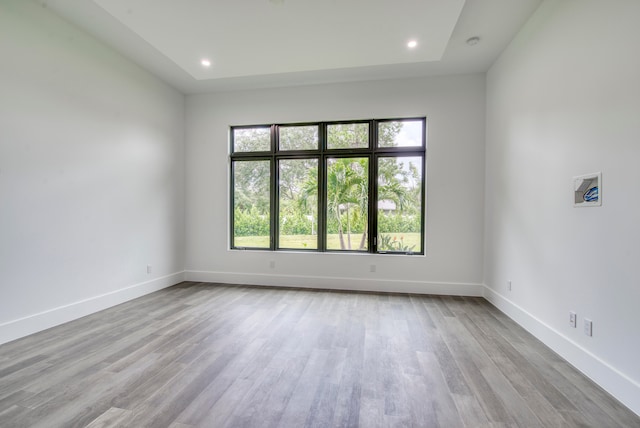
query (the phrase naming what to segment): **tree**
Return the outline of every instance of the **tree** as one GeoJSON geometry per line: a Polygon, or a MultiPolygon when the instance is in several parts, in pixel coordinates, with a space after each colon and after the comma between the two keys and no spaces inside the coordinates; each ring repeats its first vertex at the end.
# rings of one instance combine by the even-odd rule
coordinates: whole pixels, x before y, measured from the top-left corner
{"type": "MultiPolygon", "coordinates": [[[[268,215],[270,204],[270,170],[269,161],[261,160],[257,161],[233,161],[234,195],[234,209],[238,209],[248,213],[254,206],[261,215],[268,215]]],[[[233,130],[233,147],[235,152],[245,152],[268,151],[270,147],[270,127],[256,127],[254,128],[238,128],[233,130]]]]}
{"type": "Polygon", "coordinates": [[[352,226],[354,221],[360,220],[363,229],[361,242],[358,248],[362,249],[366,246],[367,221],[361,221],[367,216],[368,200],[368,158],[334,158],[329,160],[327,171],[327,211],[328,219],[334,219],[337,223],[339,239],[341,249],[352,249],[351,240],[352,226]],[[347,235],[347,244],[344,240],[345,228],[347,235]]]}
{"type": "Polygon", "coordinates": [[[233,152],[248,152],[269,151],[271,146],[271,136],[270,127],[253,127],[249,128],[237,128],[233,130],[233,152]]]}
{"type": "MultiPolygon", "coordinates": [[[[337,154],[328,157],[325,181],[327,193],[325,234],[338,234],[340,250],[358,249],[363,250],[367,247],[369,203],[369,156],[361,157],[354,152],[347,151],[369,147],[369,122],[357,123],[328,123],[326,130],[328,150],[345,149],[345,158],[337,154]],[[351,241],[354,234],[360,234],[359,244],[351,241]]],[[[290,235],[304,235],[313,234],[312,224],[317,215],[319,192],[318,180],[319,154],[311,154],[306,158],[302,156],[276,158],[278,199],[279,209],[277,213],[281,239],[290,235]]],[[[382,231],[419,231],[422,202],[422,157],[411,158],[396,154],[378,157],[377,174],[377,200],[392,200],[396,205],[392,212],[378,211],[378,234],[382,231]]],[[[270,160],[234,160],[234,212],[241,211],[237,218],[248,219],[257,214],[268,219],[271,213],[270,160]]],[[[279,145],[277,154],[285,154],[289,150],[318,150],[318,125],[288,125],[279,127],[279,145]]],[[[265,152],[271,149],[271,133],[269,127],[234,128],[234,152],[265,152]]],[[[379,147],[394,147],[407,144],[405,123],[401,121],[380,121],[378,125],[377,135],[379,147]]]]}
{"type": "MultiPolygon", "coordinates": [[[[369,171],[368,158],[330,158],[327,167],[327,232],[332,231],[334,222],[341,250],[353,249],[352,238],[354,231],[361,235],[357,249],[363,250],[367,246],[368,226],[368,209],[369,171]]],[[[368,123],[352,123],[348,124],[333,124],[328,127],[328,148],[333,149],[349,149],[367,147],[369,143],[369,132],[368,123]]],[[[379,196],[394,200],[402,210],[407,204],[406,190],[399,181],[403,178],[404,171],[393,162],[393,157],[391,162],[383,162],[380,172],[385,178],[379,188],[379,196]]],[[[402,122],[390,121],[380,127],[379,144],[386,147],[394,146],[396,137],[402,128],[402,122]]],[[[317,176],[303,186],[305,190],[304,201],[311,192],[317,192],[317,176]]]]}
{"type": "MultiPolygon", "coordinates": [[[[378,169],[378,200],[391,200],[395,202],[398,210],[405,211],[414,208],[415,204],[415,200],[413,194],[412,176],[411,172],[403,168],[401,163],[403,158],[391,157],[383,157],[379,158],[378,169]]],[[[413,166],[413,162],[409,165],[413,166]]]]}
{"type": "Polygon", "coordinates": [[[236,161],[233,163],[234,179],[234,207],[244,210],[249,210],[255,206],[261,214],[268,214],[270,205],[270,170],[269,161],[265,160],[259,161],[236,161]]]}
{"type": "Polygon", "coordinates": [[[317,222],[317,179],[318,159],[312,158],[302,159],[283,159],[279,161],[279,213],[280,235],[313,235],[313,224],[317,222]],[[312,182],[315,187],[310,188],[312,182]]]}
{"type": "Polygon", "coordinates": [[[297,126],[284,126],[279,128],[279,150],[313,150],[318,148],[318,125],[309,125],[297,126]]]}
{"type": "Polygon", "coordinates": [[[368,123],[348,123],[344,124],[332,124],[327,127],[327,144],[329,149],[351,149],[368,147],[369,141],[369,127],[368,123]]]}

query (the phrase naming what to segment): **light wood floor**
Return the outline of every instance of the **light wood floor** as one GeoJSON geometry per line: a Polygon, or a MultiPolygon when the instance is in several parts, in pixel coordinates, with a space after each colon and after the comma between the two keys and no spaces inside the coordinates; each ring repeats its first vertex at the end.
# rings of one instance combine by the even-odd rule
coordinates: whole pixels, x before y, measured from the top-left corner
{"type": "Polygon", "coordinates": [[[184,283],[38,334],[0,346],[0,427],[9,427],[279,427],[599,427],[640,427],[640,419],[481,298],[470,298],[319,291],[184,283]]]}

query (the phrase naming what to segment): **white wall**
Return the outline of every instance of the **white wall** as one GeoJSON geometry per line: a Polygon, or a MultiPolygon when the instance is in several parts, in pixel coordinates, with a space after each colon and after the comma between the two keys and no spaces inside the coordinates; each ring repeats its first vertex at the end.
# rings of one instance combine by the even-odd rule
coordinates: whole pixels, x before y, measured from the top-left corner
{"type": "Polygon", "coordinates": [[[184,96],[86,34],[63,21],[35,2],[4,0],[0,4],[0,343],[83,315],[180,281],[184,262],[184,96]],[[152,273],[147,275],[146,264],[152,265],[152,273]]]}
{"type": "Polygon", "coordinates": [[[640,412],[640,277],[638,268],[640,260],[640,170],[638,163],[640,156],[640,27],[637,22],[640,12],[638,0],[564,0],[545,2],[489,72],[487,80],[486,229],[485,283],[489,287],[487,297],[636,412],[640,412]],[[603,187],[603,206],[595,208],[573,208],[572,176],[602,171],[603,187]],[[593,337],[587,337],[581,329],[585,318],[593,319],[593,337]],[[578,313],[578,329],[569,327],[569,310],[578,313]],[[512,292],[506,290],[506,280],[512,280],[512,292]]]}
{"type": "Polygon", "coordinates": [[[186,260],[187,278],[195,280],[375,290],[477,295],[482,293],[484,139],[485,79],[483,75],[462,76],[311,86],[187,96],[187,147],[186,151],[187,239],[186,260]],[[314,253],[229,251],[228,228],[228,134],[230,125],[414,116],[426,115],[428,120],[426,257],[314,253]],[[369,273],[369,264],[377,264],[377,273],[369,273]],[[270,261],[275,261],[275,269],[270,269],[270,261]]]}

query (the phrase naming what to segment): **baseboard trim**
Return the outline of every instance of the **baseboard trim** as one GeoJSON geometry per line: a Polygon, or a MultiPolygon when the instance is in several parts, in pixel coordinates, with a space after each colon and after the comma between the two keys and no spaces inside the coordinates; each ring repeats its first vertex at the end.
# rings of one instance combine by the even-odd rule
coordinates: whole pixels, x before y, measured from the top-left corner
{"type": "Polygon", "coordinates": [[[640,415],[640,384],[598,357],[569,338],[534,316],[513,302],[484,284],[484,295],[485,299],[549,347],[586,376],[592,380],[636,414],[640,415]]]}
{"type": "Polygon", "coordinates": [[[185,274],[185,280],[190,281],[247,285],[293,287],[338,290],[384,292],[465,296],[483,297],[483,285],[470,283],[454,283],[396,280],[367,279],[340,277],[290,275],[256,274],[229,272],[197,271],[187,270],[185,274]]]}
{"type": "Polygon", "coordinates": [[[0,324],[0,344],[6,343],[49,328],[59,325],[148,294],[184,281],[184,270],[158,278],[129,286],[124,288],[55,308],[25,317],[0,324]]]}

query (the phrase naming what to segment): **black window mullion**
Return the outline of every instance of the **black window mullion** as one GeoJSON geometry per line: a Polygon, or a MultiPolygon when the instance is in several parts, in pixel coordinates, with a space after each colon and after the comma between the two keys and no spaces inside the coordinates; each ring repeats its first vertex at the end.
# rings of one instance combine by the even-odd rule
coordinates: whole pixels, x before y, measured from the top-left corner
{"type": "MultiPolygon", "coordinates": [[[[229,163],[231,175],[230,210],[230,220],[231,248],[238,248],[234,234],[235,224],[234,209],[236,200],[235,189],[235,161],[248,161],[269,160],[270,176],[271,174],[269,195],[270,207],[270,226],[269,249],[273,251],[278,250],[280,245],[280,186],[280,161],[284,159],[294,159],[313,158],[317,159],[317,248],[318,252],[335,251],[327,249],[328,203],[328,160],[332,158],[348,158],[355,157],[368,159],[368,190],[367,253],[378,253],[378,229],[379,221],[378,198],[379,186],[378,179],[380,159],[386,157],[420,157],[422,161],[422,179],[420,209],[421,254],[426,253],[425,232],[426,202],[426,118],[410,118],[324,122],[297,124],[285,124],[281,126],[318,125],[318,150],[304,149],[279,151],[279,124],[248,126],[231,126],[229,163]],[[415,146],[407,147],[390,146],[379,147],[378,130],[380,122],[422,120],[422,147],[415,146]],[[368,147],[340,148],[328,149],[327,130],[329,125],[342,123],[368,123],[369,135],[368,147]],[[251,128],[270,128],[270,151],[252,152],[247,151],[235,152],[235,140],[234,129],[251,128]]],[[[358,252],[351,250],[347,252],[358,252]]]]}
{"type": "Polygon", "coordinates": [[[426,254],[426,228],[425,221],[427,214],[426,194],[427,180],[427,167],[426,163],[427,157],[427,123],[426,118],[423,118],[422,131],[422,146],[423,150],[422,169],[422,175],[421,214],[421,230],[422,250],[422,254],[426,254]]]}
{"type": "Polygon", "coordinates": [[[279,138],[278,133],[278,125],[271,125],[271,153],[273,154],[277,153],[278,149],[278,142],[279,138]]]}
{"type": "Polygon", "coordinates": [[[231,243],[230,247],[235,249],[235,216],[234,212],[235,204],[235,182],[234,163],[230,156],[228,159],[229,164],[230,178],[230,183],[231,189],[230,196],[229,216],[230,222],[230,227],[229,234],[230,232],[231,243]]]}
{"type": "Polygon", "coordinates": [[[327,140],[326,123],[321,123],[319,126],[319,146],[318,175],[317,180],[318,190],[318,215],[317,238],[318,251],[322,252],[326,252],[326,199],[327,195],[326,190],[326,184],[325,180],[327,167],[325,153],[327,146],[327,140]]]}
{"type": "Polygon", "coordinates": [[[378,170],[378,157],[373,154],[370,167],[370,183],[371,181],[370,189],[369,218],[369,225],[370,229],[368,238],[370,251],[376,254],[377,250],[377,223],[378,219],[377,216],[378,212],[377,208],[378,204],[378,182],[377,178],[378,170]]]}
{"type": "MultiPolygon", "coordinates": [[[[375,248],[371,245],[373,241],[372,236],[373,236],[372,232],[375,231],[375,220],[373,215],[374,213],[373,207],[376,206],[376,193],[375,188],[377,180],[375,179],[377,172],[375,166],[375,155],[370,153],[367,157],[369,162],[368,171],[368,205],[367,210],[368,214],[367,223],[367,234],[366,238],[367,244],[367,252],[373,252],[375,248]]],[[[374,143],[370,140],[370,144],[374,143]]]]}
{"type": "Polygon", "coordinates": [[[279,206],[279,195],[280,191],[279,186],[279,163],[277,157],[272,156],[271,160],[272,176],[272,180],[271,184],[272,188],[270,192],[271,200],[271,235],[270,239],[271,245],[271,250],[276,250],[279,246],[279,217],[280,213],[279,206]]]}
{"type": "MultiPolygon", "coordinates": [[[[427,175],[426,164],[426,152],[424,152],[422,156],[422,179],[421,206],[421,234],[420,239],[422,240],[421,244],[422,254],[426,254],[426,241],[425,236],[426,232],[425,228],[426,210],[426,192],[427,180],[426,173],[427,175]]],[[[426,138],[426,136],[423,130],[423,138],[426,138]]],[[[423,147],[425,142],[423,141],[423,147]]],[[[426,120],[425,123],[426,126],[426,120]]]]}
{"type": "Polygon", "coordinates": [[[318,190],[319,208],[318,213],[319,217],[318,222],[319,225],[318,230],[318,239],[319,251],[323,252],[327,252],[327,241],[326,237],[327,225],[327,187],[326,183],[327,165],[327,157],[324,155],[321,156],[318,174],[318,190]]]}
{"type": "Polygon", "coordinates": [[[279,185],[279,166],[277,163],[276,154],[278,150],[278,125],[271,125],[271,155],[270,159],[271,175],[270,204],[270,209],[271,213],[270,218],[270,250],[273,251],[278,248],[279,232],[279,185]]]}
{"type": "Polygon", "coordinates": [[[369,251],[373,253],[377,253],[377,206],[378,182],[377,177],[378,172],[376,151],[378,146],[378,142],[377,121],[373,120],[370,123],[370,128],[369,132],[370,138],[370,147],[374,154],[371,159],[371,164],[369,169],[370,173],[370,182],[369,217],[369,251]]]}

